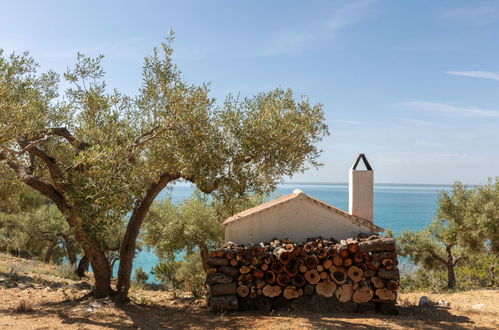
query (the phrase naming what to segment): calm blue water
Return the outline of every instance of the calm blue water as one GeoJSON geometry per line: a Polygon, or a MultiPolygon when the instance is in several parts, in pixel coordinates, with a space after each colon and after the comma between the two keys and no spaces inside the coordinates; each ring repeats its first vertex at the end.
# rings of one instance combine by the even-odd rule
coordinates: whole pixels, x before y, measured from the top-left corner
{"type": "MultiPolygon", "coordinates": [[[[396,234],[405,229],[418,230],[430,223],[436,210],[439,190],[450,190],[451,186],[421,185],[409,185],[377,184],[375,188],[375,223],[386,229],[392,229],[396,234]]],[[[276,194],[285,195],[290,193],[295,189],[301,189],[307,194],[341,209],[348,210],[348,184],[317,184],[295,183],[293,184],[284,184],[277,189],[276,194]]],[[[157,259],[154,252],[145,250],[138,253],[134,262],[134,269],[140,267],[148,273],[156,265],[157,259]]],[[[157,198],[163,198],[170,194],[175,201],[181,201],[189,197],[192,192],[192,187],[185,185],[178,185],[171,191],[164,192],[157,198]]]]}

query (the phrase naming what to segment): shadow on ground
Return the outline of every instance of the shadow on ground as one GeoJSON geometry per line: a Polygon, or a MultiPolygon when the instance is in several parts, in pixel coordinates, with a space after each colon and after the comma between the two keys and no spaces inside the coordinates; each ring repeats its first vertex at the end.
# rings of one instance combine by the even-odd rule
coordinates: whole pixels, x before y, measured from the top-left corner
{"type": "MultiPolygon", "coordinates": [[[[194,298],[191,305],[179,307],[169,307],[158,305],[141,305],[131,304],[113,307],[109,309],[97,309],[93,311],[88,311],[91,301],[78,302],[74,301],[69,301],[54,303],[44,303],[29,313],[23,314],[27,318],[36,318],[49,315],[58,317],[63,324],[85,326],[98,326],[117,329],[198,328],[249,328],[261,326],[276,328],[307,327],[318,328],[352,329],[383,329],[396,327],[407,328],[446,329],[469,329],[474,324],[468,317],[455,315],[447,309],[435,308],[426,308],[414,306],[398,306],[399,315],[386,315],[375,313],[359,314],[335,313],[323,314],[284,312],[264,314],[257,312],[238,312],[227,314],[212,314],[205,307],[195,306],[194,298]]],[[[13,311],[8,311],[0,309],[0,313],[13,311]]]]}

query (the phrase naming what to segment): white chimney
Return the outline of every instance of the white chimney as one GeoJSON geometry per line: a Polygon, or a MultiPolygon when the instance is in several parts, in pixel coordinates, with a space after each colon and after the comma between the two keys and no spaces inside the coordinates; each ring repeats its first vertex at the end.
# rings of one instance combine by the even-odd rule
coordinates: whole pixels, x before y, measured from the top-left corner
{"type": "Polygon", "coordinates": [[[349,176],[349,213],[358,217],[366,219],[373,223],[373,215],[374,211],[373,204],[373,171],[364,154],[360,154],[350,169],[349,176]],[[356,170],[361,159],[364,163],[366,170],[356,170]]]}

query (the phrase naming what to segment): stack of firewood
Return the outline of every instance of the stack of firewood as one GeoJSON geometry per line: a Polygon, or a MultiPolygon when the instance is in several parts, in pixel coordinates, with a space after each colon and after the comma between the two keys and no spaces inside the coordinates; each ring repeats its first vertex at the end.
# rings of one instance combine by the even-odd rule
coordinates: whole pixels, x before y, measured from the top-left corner
{"type": "Polygon", "coordinates": [[[270,242],[242,246],[230,242],[218,249],[211,252],[207,263],[210,267],[207,272],[208,304],[213,311],[219,311],[243,309],[257,309],[263,311],[274,309],[284,309],[309,310],[322,312],[337,310],[355,311],[360,310],[372,310],[389,311],[394,309],[399,283],[399,273],[394,238],[374,236],[343,240],[339,242],[320,238],[310,239],[306,243],[296,244],[288,240],[274,240],[270,242]]]}

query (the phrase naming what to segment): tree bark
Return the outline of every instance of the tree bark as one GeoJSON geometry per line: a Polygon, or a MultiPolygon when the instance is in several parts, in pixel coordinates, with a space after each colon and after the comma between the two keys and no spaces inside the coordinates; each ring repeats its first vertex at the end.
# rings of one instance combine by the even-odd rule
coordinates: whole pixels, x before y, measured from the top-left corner
{"type": "Polygon", "coordinates": [[[86,277],[85,272],[88,271],[89,263],[88,258],[85,256],[87,255],[83,255],[78,264],[76,271],[77,276],[78,276],[81,278],[86,277]]]}
{"type": "Polygon", "coordinates": [[[52,257],[53,251],[56,245],[57,245],[57,241],[55,239],[54,241],[50,241],[45,254],[44,258],[44,262],[49,264],[52,257]]]}
{"type": "Polygon", "coordinates": [[[200,253],[203,269],[205,272],[206,273],[210,267],[207,263],[208,257],[209,257],[209,253],[208,249],[206,245],[202,243],[200,243],[199,246],[200,253]]]}
{"type": "Polygon", "coordinates": [[[120,251],[120,263],[118,271],[118,284],[117,282],[118,298],[119,301],[128,301],[128,293],[130,286],[130,280],[132,269],[133,260],[135,255],[136,241],[142,224],[155,198],[163,189],[168,183],[181,177],[180,175],[167,173],[162,175],[161,175],[157,182],[153,183],[146,192],[143,198],[137,201],[133,210],[124,235],[120,251]]]}
{"type": "Polygon", "coordinates": [[[101,298],[110,296],[115,295],[113,291],[110,284],[111,278],[111,269],[107,258],[106,257],[104,252],[96,248],[92,247],[85,248],[86,256],[89,261],[93,271],[95,280],[94,293],[95,298],[101,298]]]}
{"type": "Polygon", "coordinates": [[[456,279],[455,275],[454,266],[452,263],[448,263],[450,264],[447,264],[448,281],[447,288],[450,289],[454,289],[456,286],[456,279]]]}

